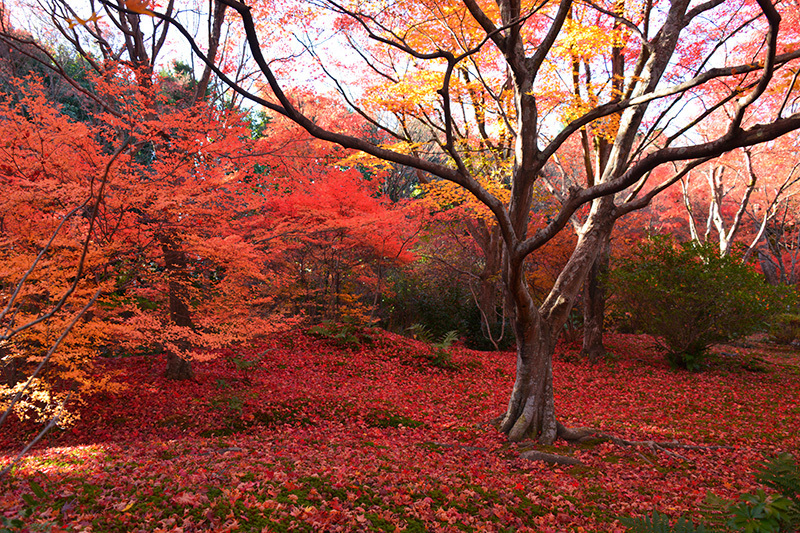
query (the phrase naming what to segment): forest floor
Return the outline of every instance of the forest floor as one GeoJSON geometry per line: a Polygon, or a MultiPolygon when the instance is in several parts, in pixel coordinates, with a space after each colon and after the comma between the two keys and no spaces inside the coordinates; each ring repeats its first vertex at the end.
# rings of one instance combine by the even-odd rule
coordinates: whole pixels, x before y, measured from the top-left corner
{"type": "MultiPolygon", "coordinates": [[[[257,347],[225,351],[209,361],[195,363],[196,380],[178,383],[163,379],[164,358],[130,357],[104,360],[97,370],[126,384],[124,393],[91,397],[80,410],[80,420],[71,428],[51,432],[0,485],[0,518],[11,531],[155,532],[160,531],[462,531],[601,532],[626,531],[619,518],[658,510],[674,517],[684,514],[705,522],[721,519],[706,502],[707,493],[731,500],[759,488],[752,472],[763,458],[800,449],[800,352],[755,340],[749,345],[720,347],[704,372],[693,373],[671,369],[653,349],[648,336],[608,335],[609,358],[596,365],[577,360],[574,347],[560,346],[553,366],[558,417],[568,426],[590,426],[631,441],[674,441],[698,447],[666,450],[645,446],[622,446],[609,442],[575,445],[561,442],[542,450],[579,459],[582,465],[560,466],[519,458],[528,447],[508,443],[488,422],[502,412],[513,383],[515,364],[513,353],[474,352],[457,346],[451,349],[455,369],[434,367],[429,345],[384,332],[350,347],[297,332],[269,340],[257,347]]],[[[0,431],[0,466],[7,463],[36,428],[14,421],[0,431]]]]}

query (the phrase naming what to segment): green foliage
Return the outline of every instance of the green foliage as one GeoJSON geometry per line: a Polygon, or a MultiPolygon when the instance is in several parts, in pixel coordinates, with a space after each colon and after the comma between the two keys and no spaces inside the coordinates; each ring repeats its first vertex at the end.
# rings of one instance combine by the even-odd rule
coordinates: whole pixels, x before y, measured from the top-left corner
{"type": "MultiPolygon", "coordinates": [[[[405,329],[414,324],[421,324],[432,333],[433,338],[444,336],[450,331],[457,330],[463,336],[468,347],[480,350],[489,350],[494,348],[483,330],[480,313],[466,284],[453,277],[433,269],[429,272],[408,269],[394,272],[391,281],[391,296],[384,297],[383,306],[387,314],[384,324],[386,328],[395,331],[405,329]]],[[[509,347],[514,340],[510,326],[505,324],[505,333],[500,344],[501,349],[509,347]]],[[[492,333],[494,338],[498,340],[503,325],[498,323],[492,333]]]]}
{"type": "Polygon", "coordinates": [[[639,518],[624,518],[620,521],[634,533],[706,533],[710,531],[701,524],[695,525],[689,520],[681,516],[673,526],[668,516],[655,511],[650,515],[646,515],[639,518]]]}
{"type": "Polygon", "coordinates": [[[432,355],[429,359],[429,364],[435,367],[445,369],[456,369],[458,365],[452,361],[452,357],[449,350],[453,343],[458,337],[458,331],[453,330],[446,333],[440,341],[431,345],[434,350],[432,355]]]}
{"type": "Polygon", "coordinates": [[[408,327],[407,330],[411,335],[414,338],[425,343],[430,344],[434,343],[434,336],[432,332],[424,325],[419,323],[415,323],[408,327]]]}
{"type": "Polygon", "coordinates": [[[615,303],[637,330],[653,335],[673,365],[693,370],[700,368],[709,346],[746,336],[762,328],[766,320],[781,307],[782,296],[779,289],[768,286],[759,274],[733,256],[721,257],[713,245],[690,243],[676,244],[670,236],[657,236],[641,242],[631,258],[623,260],[612,273],[610,278],[615,296],[615,303]]]}
{"type": "Polygon", "coordinates": [[[355,324],[346,322],[337,322],[326,320],[320,324],[309,329],[308,333],[314,337],[331,340],[341,347],[358,348],[365,344],[370,345],[374,342],[374,338],[368,330],[355,324]]]}
{"type": "Polygon", "coordinates": [[[50,521],[33,525],[28,523],[30,518],[41,510],[46,508],[51,498],[37,481],[29,480],[29,486],[33,494],[23,494],[22,498],[25,504],[17,513],[17,516],[12,518],[0,515],[0,533],[8,533],[24,531],[51,531],[56,524],[50,521]]]}
{"type": "Polygon", "coordinates": [[[762,489],[758,489],[755,494],[745,494],[740,497],[740,501],[730,506],[728,512],[732,515],[727,525],[736,531],[742,531],[746,533],[778,533],[784,531],[796,531],[792,529],[786,529],[782,526],[788,523],[792,505],[792,501],[782,495],[768,496],[762,489]]]}
{"type": "Polygon", "coordinates": [[[424,425],[423,422],[418,421],[406,416],[383,410],[376,410],[367,415],[365,420],[370,427],[383,428],[396,428],[401,427],[415,428],[424,425]]]}
{"type": "Polygon", "coordinates": [[[459,367],[453,360],[449,350],[454,342],[458,339],[459,333],[457,330],[452,330],[444,334],[438,342],[434,342],[434,335],[423,324],[414,324],[407,329],[412,333],[413,337],[431,346],[432,351],[423,355],[427,360],[429,365],[438,368],[451,370],[459,367]]]}
{"type": "Polygon", "coordinates": [[[242,356],[233,356],[229,359],[235,368],[235,369],[241,371],[251,369],[259,364],[261,358],[260,356],[250,359],[246,358],[242,356]]]}
{"type": "Polygon", "coordinates": [[[790,344],[793,342],[800,341],[800,314],[783,313],[775,316],[771,319],[769,333],[773,341],[779,344],[790,344]]]}
{"type": "Polygon", "coordinates": [[[792,525],[800,525],[800,469],[794,456],[788,453],[783,453],[771,460],[761,462],[756,477],[758,481],[771,488],[785,498],[792,502],[787,518],[792,525]]]}

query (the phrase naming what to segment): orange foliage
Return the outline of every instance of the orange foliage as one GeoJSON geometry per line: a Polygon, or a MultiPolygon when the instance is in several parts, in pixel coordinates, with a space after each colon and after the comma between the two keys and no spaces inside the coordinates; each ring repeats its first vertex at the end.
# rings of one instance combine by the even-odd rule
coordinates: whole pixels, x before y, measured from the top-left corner
{"type": "MultiPolygon", "coordinates": [[[[262,139],[253,139],[245,117],[200,103],[185,109],[171,101],[158,80],[150,87],[132,83],[122,69],[114,77],[93,80],[102,94],[113,95],[119,106],[114,113],[100,113],[96,122],[75,122],[55,109],[35,79],[17,83],[18,100],[6,99],[0,106],[0,179],[3,185],[0,283],[6,302],[12,301],[2,326],[15,328],[47,313],[74,282],[85,241],[89,243],[80,281],[61,312],[14,335],[0,347],[15,376],[0,386],[0,398],[7,402],[94,293],[100,291],[100,300],[76,325],[16,407],[20,415],[49,419],[61,400],[79,401],[86,393],[117,390],[113,375],[95,373],[94,362],[99,354],[171,352],[191,361],[214,357],[217,349],[290,326],[303,316],[352,317],[362,321],[372,320],[387,268],[409,261],[415,232],[405,205],[391,205],[375,196],[381,177],[364,169],[330,166],[343,157],[278,120],[269,120],[262,139]],[[9,298],[52,235],[53,240],[13,301],[9,298]],[[178,297],[190,314],[186,323],[174,320],[174,298],[178,297]],[[107,181],[100,180],[107,165],[110,169],[107,181]]],[[[319,120],[337,120],[331,111],[319,120]]]]}

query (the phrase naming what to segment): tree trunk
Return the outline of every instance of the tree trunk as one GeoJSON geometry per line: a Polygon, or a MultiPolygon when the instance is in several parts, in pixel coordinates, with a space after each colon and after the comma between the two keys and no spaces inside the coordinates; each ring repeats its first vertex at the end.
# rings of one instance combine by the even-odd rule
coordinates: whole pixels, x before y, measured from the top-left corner
{"type": "Polygon", "coordinates": [[[194,373],[190,362],[171,351],[167,351],[167,365],[165,373],[166,378],[178,381],[194,379],[194,373]]]}
{"type": "Polygon", "coordinates": [[[781,281],[777,266],[768,253],[759,248],[757,251],[757,256],[767,284],[774,286],[779,285],[781,281]]]}
{"type": "Polygon", "coordinates": [[[605,305],[606,296],[605,285],[605,276],[609,270],[610,252],[610,239],[606,239],[590,270],[584,286],[584,297],[583,301],[584,321],[583,344],[580,356],[586,357],[591,361],[596,361],[603,357],[606,352],[603,342],[605,305]]]}
{"type": "Polygon", "coordinates": [[[207,55],[208,62],[206,63],[201,77],[196,88],[193,100],[193,104],[205,99],[212,73],[211,65],[215,63],[220,41],[222,26],[225,18],[226,4],[220,1],[215,1],[213,11],[210,22],[209,43],[207,55]]]}
{"type": "Polygon", "coordinates": [[[559,425],[556,418],[554,405],[552,360],[558,335],[565,323],[589,272],[597,257],[608,243],[613,224],[613,204],[611,199],[605,198],[595,202],[588,218],[579,234],[578,242],[571,256],[542,305],[536,309],[528,291],[522,268],[511,259],[507,261],[506,272],[509,298],[513,305],[513,321],[517,344],[517,374],[508,407],[499,429],[508,434],[509,440],[514,441],[537,439],[544,444],[551,444],[559,435],[559,425]]]}
{"type": "MultiPolygon", "coordinates": [[[[189,298],[187,289],[188,277],[186,256],[180,248],[173,235],[165,234],[158,235],[164,257],[168,281],[169,312],[171,321],[178,326],[189,328],[193,328],[190,311],[187,303],[189,298]]],[[[165,376],[170,379],[177,380],[194,379],[194,374],[190,362],[171,350],[167,350],[167,365],[165,376]]],[[[181,349],[189,349],[188,342],[179,340],[178,344],[181,349]]]]}
{"type": "Polygon", "coordinates": [[[24,380],[25,376],[21,370],[21,366],[18,359],[10,355],[10,350],[4,346],[0,346],[0,383],[5,384],[7,387],[12,388],[18,383],[24,380]]]}
{"type": "Polygon", "coordinates": [[[555,413],[553,390],[552,358],[555,345],[552,334],[547,325],[540,320],[535,324],[514,318],[514,327],[517,338],[517,367],[515,383],[509,402],[508,408],[500,427],[501,431],[508,434],[509,440],[516,442],[529,438],[537,438],[541,443],[550,444],[557,438],[557,423],[555,413]]]}
{"type": "Polygon", "coordinates": [[[476,303],[481,314],[482,330],[486,338],[494,344],[498,339],[493,338],[498,321],[497,313],[498,289],[502,265],[502,241],[499,228],[496,224],[489,225],[483,220],[467,220],[466,226],[469,233],[480,248],[484,258],[484,264],[478,280],[476,303]]]}

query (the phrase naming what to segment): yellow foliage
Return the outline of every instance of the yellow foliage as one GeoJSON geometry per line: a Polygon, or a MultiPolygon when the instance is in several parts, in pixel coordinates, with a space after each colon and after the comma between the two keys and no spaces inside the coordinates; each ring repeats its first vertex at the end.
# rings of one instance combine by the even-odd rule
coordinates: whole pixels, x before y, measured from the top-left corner
{"type": "MultiPolygon", "coordinates": [[[[489,209],[475,198],[471,193],[459,185],[445,180],[438,180],[420,187],[426,194],[427,199],[443,211],[457,207],[465,209],[470,215],[487,220],[493,220],[493,215],[489,209]]],[[[480,185],[506,205],[510,202],[510,189],[499,180],[493,177],[483,176],[478,178],[480,185]]]]}
{"type": "Polygon", "coordinates": [[[575,20],[566,20],[559,41],[554,49],[554,53],[565,58],[576,58],[582,60],[590,60],[606,53],[613,46],[623,46],[625,42],[625,30],[612,30],[594,25],[587,25],[575,20]]]}
{"type": "Polygon", "coordinates": [[[376,84],[368,91],[368,95],[361,101],[366,108],[376,108],[399,114],[406,114],[415,112],[421,109],[428,110],[433,108],[439,99],[435,90],[442,87],[443,73],[433,70],[413,71],[396,83],[388,82],[376,84]]]}

